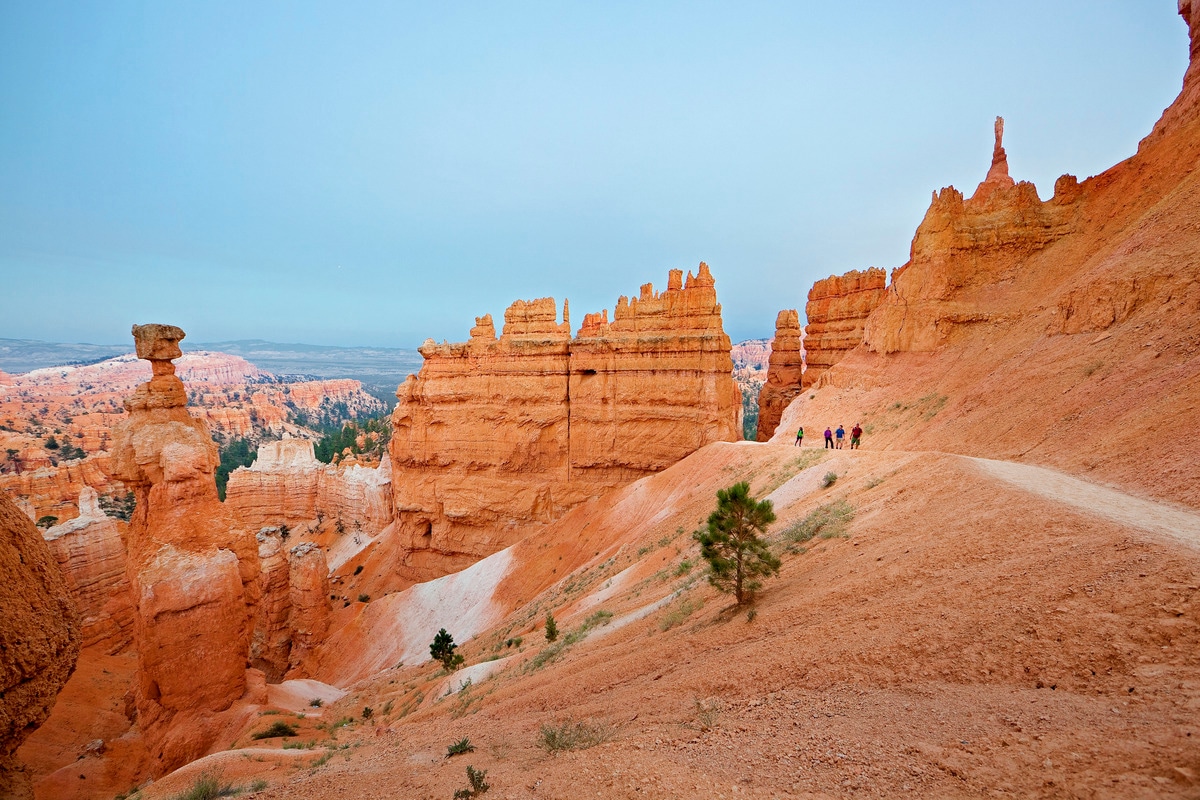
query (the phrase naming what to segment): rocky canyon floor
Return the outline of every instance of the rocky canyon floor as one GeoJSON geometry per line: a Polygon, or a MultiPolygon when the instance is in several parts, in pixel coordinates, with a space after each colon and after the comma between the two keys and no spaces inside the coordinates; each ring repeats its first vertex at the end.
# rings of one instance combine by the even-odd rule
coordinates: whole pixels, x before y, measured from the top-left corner
{"type": "MultiPolygon", "coordinates": [[[[1200,580],[1200,516],[1195,510],[1028,465],[928,452],[836,451],[745,443],[711,445],[665,471],[595,500],[491,559],[510,559],[490,602],[508,613],[460,647],[468,666],[451,677],[423,656],[357,680],[316,708],[307,702],[318,683],[272,694],[272,703],[248,708],[219,751],[142,789],[144,800],[175,797],[206,774],[265,798],[448,798],[468,786],[465,766],[487,771],[488,797],[721,797],[966,796],[1200,797],[1200,635],[1195,620],[1200,580]],[[768,534],[784,565],[747,609],[705,584],[692,532],[712,508],[715,490],[740,480],[772,499],[780,517],[768,534]],[[594,747],[550,752],[546,736],[574,732],[594,747]],[[252,735],[283,719],[297,728],[293,738],[253,740],[252,735]],[[542,620],[552,610],[564,635],[556,644],[545,643],[542,620]],[[476,749],[448,759],[447,747],[466,737],[476,749]]],[[[49,721],[19,753],[32,768],[48,763],[49,748],[81,753],[91,738],[121,739],[117,709],[86,725],[89,686],[128,680],[123,661],[86,655],[49,721]]],[[[112,761],[85,755],[37,782],[38,797],[109,797],[124,790],[112,761]]],[[[379,650],[379,637],[405,638],[406,632],[361,624],[368,604],[356,604],[335,621],[338,658],[349,663],[379,650]]],[[[402,594],[375,601],[384,616],[402,617],[402,594]]],[[[448,600],[442,624],[453,631],[465,612],[448,600]]]]}

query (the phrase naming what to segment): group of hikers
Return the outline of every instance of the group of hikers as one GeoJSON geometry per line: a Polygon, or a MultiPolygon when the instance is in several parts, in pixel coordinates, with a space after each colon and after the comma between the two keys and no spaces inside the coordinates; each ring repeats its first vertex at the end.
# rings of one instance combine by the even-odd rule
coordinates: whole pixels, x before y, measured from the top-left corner
{"type": "MultiPolygon", "coordinates": [[[[834,449],[842,449],[846,436],[846,432],[843,425],[839,424],[835,432],[827,427],[824,433],[825,448],[834,449]]],[[[859,449],[863,430],[857,422],[850,431],[850,449],[859,449]]],[[[802,442],[804,435],[804,428],[799,427],[796,438],[795,446],[802,447],[802,442]]]]}

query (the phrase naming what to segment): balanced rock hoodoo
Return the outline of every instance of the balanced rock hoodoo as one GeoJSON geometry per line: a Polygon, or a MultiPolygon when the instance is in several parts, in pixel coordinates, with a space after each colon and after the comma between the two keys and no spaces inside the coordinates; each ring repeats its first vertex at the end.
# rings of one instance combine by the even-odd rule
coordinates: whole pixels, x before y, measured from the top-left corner
{"type": "Polygon", "coordinates": [[[258,595],[259,561],[255,537],[236,528],[217,495],[214,474],[218,461],[216,447],[203,420],[192,417],[186,408],[187,394],[170,361],[180,356],[181,328],[164,325],[133,326],[138,357],[151,361],[153,377],[124,402],[130,416],[114,430],[112,453],[113,474],[133,490],[137,500],[128,542],[129,578],[136,608],[134,639],[139,661],[138,680],[134,690],[139,725],[160,767],[166,771],[203,755],[219,728],[216,716],[242,697],[247,687],[246,673],[251,614],[258,595]]]}

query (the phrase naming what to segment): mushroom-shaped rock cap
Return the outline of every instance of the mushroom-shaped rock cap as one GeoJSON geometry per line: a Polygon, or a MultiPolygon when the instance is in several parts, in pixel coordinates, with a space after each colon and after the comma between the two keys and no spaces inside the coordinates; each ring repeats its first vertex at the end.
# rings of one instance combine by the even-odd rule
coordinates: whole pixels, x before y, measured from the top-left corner
{"type": "Polygon", "coordinates": [[[134,324],[132,328],[132,334],[135,340],[136,354],[139,358],[153,361],[174,359],[183,356],[179,343],[186,335],[182,329],[176,326],[161,324],[152,324],[138,325],[134,324]]]}

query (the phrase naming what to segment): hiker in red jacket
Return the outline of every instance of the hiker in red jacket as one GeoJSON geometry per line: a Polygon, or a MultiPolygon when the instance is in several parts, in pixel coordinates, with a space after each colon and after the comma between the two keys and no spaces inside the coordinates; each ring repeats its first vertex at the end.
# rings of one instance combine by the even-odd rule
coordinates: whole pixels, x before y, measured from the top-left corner
{"type": "Polygon", "coordinates": [[[851,430],[851,449],[859,449],[861,438],[863,431],[860,425],[857,422],[851,430]]]}

